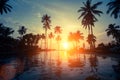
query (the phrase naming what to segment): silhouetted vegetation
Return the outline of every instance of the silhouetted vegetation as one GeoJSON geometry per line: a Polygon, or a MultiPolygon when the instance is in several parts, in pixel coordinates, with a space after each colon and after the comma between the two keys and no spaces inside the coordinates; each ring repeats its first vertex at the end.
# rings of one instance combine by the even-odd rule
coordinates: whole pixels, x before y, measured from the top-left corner
{"type": "Polygon", "coordinates": [[[107,4],[108,8],[107,13],[108,15],[110,13],[112,17],[113,15],[116,20],[119,16],[120,18],[120,5],[119,7],[120,3],[120,0],[114,0],[112,1],[107,4]]]}
{"type": "MultiPolygon", "coordinates": [[[[95,15],[96,15],[100,16],[103,12],[99,10],[97,10],[97,7],[102,4],[102,2],[98,2],[92,5],[91,1],[92,3],[92,0],[88,0],[85,2],[83,2],[84,6],[83,7],[79,7],[81,8],[77,11],[80,12],[81,12],[81,14],[78,19],[82,18],[82,21],[81,22],[83,26],[83,28],[87,29],[88,27],[88,38],[91,36],[89,35],[93,35],[93,27],[95,26],[94,23],[98,21],[98,20],[95,15]]],[[[93,43],[95,43],[95,41],[91,42],[93,40],[89,39],[87,40],[91,40],[90,41],[86,41],[90,44],[90,50],[93,46],[93,49],[95,47],[93,43]]]]}
{"type": "Polygon", "coordinates": [[[12,6],[8,4],[9,0],[0,0],[0,12],[1,16],[4,12],[6,13],[11,12],[12,6]]]}

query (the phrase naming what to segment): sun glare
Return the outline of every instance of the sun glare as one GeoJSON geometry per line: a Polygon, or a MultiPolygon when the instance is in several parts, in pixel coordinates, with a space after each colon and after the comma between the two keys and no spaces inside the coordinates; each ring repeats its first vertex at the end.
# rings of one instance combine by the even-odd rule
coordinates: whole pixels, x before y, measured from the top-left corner
{"type": "Polygon", "coordinates": [[[69,47],[69,46],[68,42],[64,42],[63,44],[63,48],[66,49],[70,48],[69,47]]]}

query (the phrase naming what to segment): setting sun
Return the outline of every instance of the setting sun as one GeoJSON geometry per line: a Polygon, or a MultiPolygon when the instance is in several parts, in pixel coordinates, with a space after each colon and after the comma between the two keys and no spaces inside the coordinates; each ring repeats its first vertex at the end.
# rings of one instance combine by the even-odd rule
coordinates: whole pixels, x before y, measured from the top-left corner
{"type": "Polygon", "coordinates": [[[68,42],[64,42],[63,44],[63,48],[66,49],[68,49],[69,45],[68,42]]]}

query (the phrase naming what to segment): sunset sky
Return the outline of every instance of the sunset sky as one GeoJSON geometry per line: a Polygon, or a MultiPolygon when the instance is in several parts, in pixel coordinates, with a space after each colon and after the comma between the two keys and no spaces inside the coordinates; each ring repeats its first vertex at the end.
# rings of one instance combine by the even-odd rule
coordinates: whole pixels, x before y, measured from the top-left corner
{"type": "MultiPolygon", "coordinates": [[[[78,30],[85,34],[83,35],[85,36],[84,41],[86,41],[87,34],[88,30],[83,29],[81,24],[81,20],[78,20],[80,13],[77,12],[79,8],[83,6],[82,2],[87,0],[10,0],[10,3],[9,3],[13,8],[11,13],[0,15],[0,22],[4,23],[5,25],[10,27],[16,30],[16,32],[12,35],[17,36],[18,36],[17,30],[19,29],[19,26],[23,26],[22,25],[27,27],[28,31],[27,33],[31,33],[29,32],[36,33],[43,33],[44,31],[43,26],[41,22],[41,17],[45,14],[49,14],[47,15],[51,16],[51,30],[49,30],[49,32],[53,31],[54,27],[57,26],[61,26],[61,27],[63,31],[61,36],[63,37],[63,41],[67,39],[67,36],[69,32],[74,32],[78,30]]],[[[94,33],[97,38],[97,43],[103,42],[106,43],[111,40],[111,39],[106,36],[105,30],[111,22],[112,23],[117,23],[115,24],[119,25],[119,19],[115,19],[112,17],[109,16],[111,15],[106,14],[106,10],[109,8],[105,5],[111,0],[92,0],[92,3],[96,3],[98,1],[103,1],[103,3],[102,5],[98,7],[98,9],[103,11],[104,14],[99,17],[97,17],[99,21],[95,23],[94,33]]]]}

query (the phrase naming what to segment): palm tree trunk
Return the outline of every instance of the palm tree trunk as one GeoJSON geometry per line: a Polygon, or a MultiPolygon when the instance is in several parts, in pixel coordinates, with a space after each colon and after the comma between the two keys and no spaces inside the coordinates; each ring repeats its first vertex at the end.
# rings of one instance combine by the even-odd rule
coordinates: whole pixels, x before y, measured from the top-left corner
{"type": "Polygon", "coordinates": [[[45,41],[45,49],[47,49],[47,29],[45,29],[45,38],[46,36],[45,41]]]}
{"type": "Polygon", "coordinates": [[[90,33],[90,26],[88,24],[88,36],[90,33]]]}
{"type": "Polygon", "coordinates": [[[91,34],[93,34],[93,29],[91,25],[90,29],[91,27],[91,34]]]}

